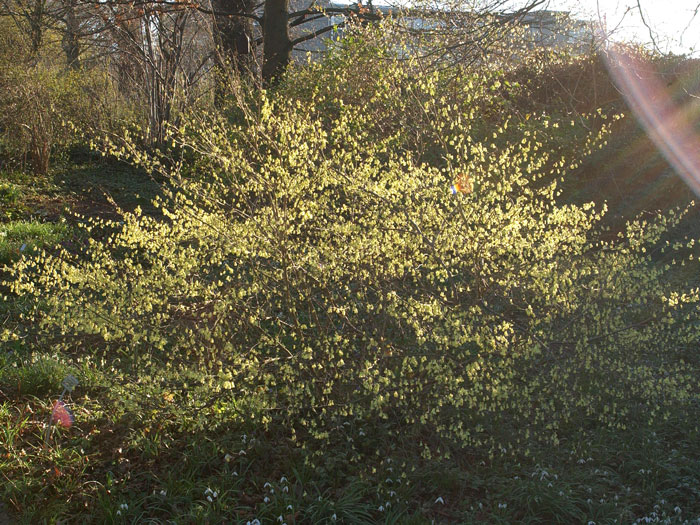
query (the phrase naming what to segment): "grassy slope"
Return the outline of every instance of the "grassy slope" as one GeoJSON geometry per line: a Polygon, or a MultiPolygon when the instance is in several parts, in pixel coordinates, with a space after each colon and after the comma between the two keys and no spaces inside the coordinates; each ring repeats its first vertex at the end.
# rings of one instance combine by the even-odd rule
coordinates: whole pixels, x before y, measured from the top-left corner
{"type": "MultiPolygon", "coordinates": [[[[125,522],[244,523],[258,519],[265,523],[348,523],[512,522],[547,523],[630,523],[641,518],[654,522],[680,523],[700,517],[700,406],[692,399],[668,420],[613,433],[583,426],[568,433],[558,449],[533,450],[532,455],[484,456],[469,452],[445,462],[422,459],[414,444],[383,441],[380,426],[349,431],[365,448],[364,464],[348,467],[340,449],[329,451],[326,466],[312,468],[304,464],[292,445],[278,436],[259,432],[254,422],[242,428],[216,427],[217,405],[200,406],[216,379],[201,377],[196,370],[131,371],[109,361],[85,360],[70,369],[49,348],[44,355],[24,356],[19,345],[0,354],[0,494],[20,522],[119,523],[125,522]],[[72,429],[55,428],[48,442],[44,444],[44,428],[51,402],[60,392],[60,382],[69,371],[82,381],[69,400],[77,418],[72,429]]],[[[88,159],[74,159],[43,180],[16,174],[0,179],[8,188],[0,231],[15,232],[5,239],[7,258],[17,257],[16,244],[72,242],[69,226],[54,227],[66,207],[85,215],[110,215],[114,210],[105,195],[127,208],[146,203],[158,190],[156,183],[122,166],[88,159]]],[[[627,122],[610,144],[565,185],[567,199],[609,201],[612,228],[617,228],[620,218],[662,208],[690,199],[683,185],[632,122],[627,122]]],[[[698,219],[689,217],[678,237],[692,230],[698,219]]],[[[700,368],[697,358],[687,365],[700,368]]]]}

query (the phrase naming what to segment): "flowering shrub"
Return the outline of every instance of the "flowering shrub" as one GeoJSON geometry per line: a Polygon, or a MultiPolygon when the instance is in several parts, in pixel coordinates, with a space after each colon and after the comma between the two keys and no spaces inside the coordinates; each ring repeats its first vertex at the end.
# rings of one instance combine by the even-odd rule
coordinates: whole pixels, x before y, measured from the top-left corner
{"type": "MultiPolygon", "coordinates": [[[[239,110],[236,124],[215,116],[189,123],[170,138],[209,171],[190,178],[182,165],[136,155],[136,160],[167,171],[173,184],[155,203],[162,214],[124,213],[121,221],[86,220],[83,227],[94,236],[83,253],[44,254],[17,262],[6,285],[17,295],[32,299],[18,326],[3,337],[77,356],[95,354],[145,370],[195,365],[210,382],[217,415],[207,421],[210,428],[255,423],[282,433],[310,455],[323,456],[329,445],[348,448],[347,461],[360,461],[363,448],[356,430],[367,427],[413,444],[426,457],[448,457],[466,446],[488,453],[528,454],[532,443],[554,444],[584,424],[615,428],[668,416],[674,404],[697,394],[697,382],[683,364],[697,340],[698,290],[676,289],[668,277],[671,266],[656,264],[650,250],[677,251],[677,264],[697,246],[662,246],[662,234],[682,213],[631,223],[615,240],[601,240],[597,226],[605,208],[557,204],[558,182],[578,163],[554,148],[552,136],[572,124],[572,119],[543,115],[514,120],[503,103],[490,100],[502,87],[498,73],[457,72],[447,92],[442,72],[410,80],[410,97],[385,82],[402,76],[409,66],[388,62],[383,73],[367,84],[361,97],[348,103],[325,83],[305,92],[282,88],[239,110]],[[400,125],[369,109],[375,103],[407,117],[400,125]],[[471,191],[449,191],[466,173],[471,191]],[[488,129],[474,108],[490,108],[488,129]],[[430,156],[417,146],[430,141],[430,156]]],[[[593,136],[575,128],[576,150],[583,154],[605,139],[605,129],[593,136]]],[[[352,62],[333,65],[340,78],[352,62]]]]}

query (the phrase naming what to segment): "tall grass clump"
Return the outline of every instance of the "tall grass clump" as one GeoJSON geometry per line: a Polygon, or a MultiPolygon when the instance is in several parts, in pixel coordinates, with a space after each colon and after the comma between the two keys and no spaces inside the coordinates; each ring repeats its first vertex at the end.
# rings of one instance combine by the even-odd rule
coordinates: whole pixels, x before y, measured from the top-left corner
{"type": "MultiPolygon", "coordinates": [[[[415,62],[390,60],[388,51],[357,37],[323,63],[299,72],[300,76],[231,109],[230,116],[194,117],[171,134],[172,151],[181,151],[187,162],[132,153],[135,160],[169,175],[169,188],[155,202],[160,214],[123,213],[120,221],[89,219],[82,225],[93,238],[81,252],[45,253],[15,263],[5,287],[31,303],[3,336],[33,351],[49,348],[71,360],[110,363],[134,378],[169,373],[197,373],[209,386],[205,432],[254,427],[291,446],[317,469],[352,469],[377,452],[370,443],[395,443],[418,458],[529,456],[544,445],[555,448],[584,428],[622,429],[676,416],[699,391],[689,362],[696,362],[698,290],[673,287],[670,273],[698,250],[695,244],[664,246],[663,232],[681,218],[683,209],[648,221],[631,221],[617,237],[601,237],[600,222],[605,206],[558,204],[559,186],[586,153],[605,141],[607,120],[593,133],[563,113],[514,116],[504,95],[525,88],[505,82],[502,72],[455,68],[418,74],[415,62]],[[359,59],[382,65],[357,79],[359,59]],[[567,152],[557,145],[559,133],[569,134],[567,152]],[[671,254],[659,266],[655,253],[671,254]]],[[[181,401],[186,407],[188,391],[183,386],[181,401]]]]}

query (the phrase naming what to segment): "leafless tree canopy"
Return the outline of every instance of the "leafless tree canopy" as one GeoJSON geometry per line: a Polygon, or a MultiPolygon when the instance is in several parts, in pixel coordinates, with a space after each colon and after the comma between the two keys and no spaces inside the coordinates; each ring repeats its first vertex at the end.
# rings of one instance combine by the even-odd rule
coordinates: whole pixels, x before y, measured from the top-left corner
{"type": "Polygon", "coordinates": [[[216,91],[222,73],[232,68],[253,81],[272,82],[284,72],[292,59],[293,50],[320,38],[352,21],[365,24],[389,18],[396,28],[414,41],[416,50],[432,61],[472,61],[484,55],[493,43],[505,38],[504,29],[544,4],[545,0],[526,0],[516,9],[509,9],[505,0],[453,0],[437,3],[420,1],[408,8],[355,4],[347,6],[311,1],[298,5],[290,5],[290,0],[91,0],[0,0],[0,15],[12,21],[26,42],[31,60],[36,60],[40,49],[48,45],[62,54],[66,67],[74,69],[104,67],[116,80],[122,93],[142,101],[150,139],[157,144],[164,139],[164,126],[205,91],[216,91]]]}

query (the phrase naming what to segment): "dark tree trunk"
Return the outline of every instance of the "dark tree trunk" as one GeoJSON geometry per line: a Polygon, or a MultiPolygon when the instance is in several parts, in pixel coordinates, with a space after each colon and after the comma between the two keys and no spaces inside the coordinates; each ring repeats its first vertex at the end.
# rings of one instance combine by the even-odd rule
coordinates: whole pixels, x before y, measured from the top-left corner
{"type": "Polygon", "coordinates": [[[33,5],[28,20],[30,28],[30,38],[31,54],[33,58],[36,58],[43,41],[44,27],[44,19],[46,8],[46,4],[45,0],[36,0],[33,5]]]}
{"type": "MultiPolygon", "coordinates": [[[[231,63],[242,76],[255,75],[255,62],[253,30],[253,18],[230,15],[217,14],[214,19],[214,32],[215,42],[218,48],[219,67],[225,67],[227,62],[231,63]]],[[[214,0],[213,7],[217,13],[244,13],[252,15],[255,7],[255,0],[214,0]]]]}
{"type": "Polygon", "coordinates": [[[262,74],[263,82],[268,85],[274,84],[285,71],[291,60],[292,44],[289,32],[289,0],[266,0],[264,9],[263,32],[264,58],[262,74]]]}
{"type": "Polygon", "coordinates": [[[79,59],[80,51],[80,42],[79,37],[80,27],[76,12],[75,0],[69,0],[64,4],[66,10],[64,19],[65,27],[65,31],[62,40],[62,47],[66,56],[67,65],[72,69],[77,70],[81,67],[79,59]]]}
{"type": "Polygon", "coordinates": [[[219,14],[223,13],[242,13],[253,14],[255,7],[255,0],[213,0],[212,4],[217,14],[214,18],[214,39],[216,47],[216,68],[218,72],[214,93],[216,106],[221,107],[228,92],[227,85],[230,79],[229,75],[232,70],[238,73],[239,77],[245,79],[256,79],[258,75],[257,64],[255,57],[255,47],[253,19],[248,17],[219,14]]]}

